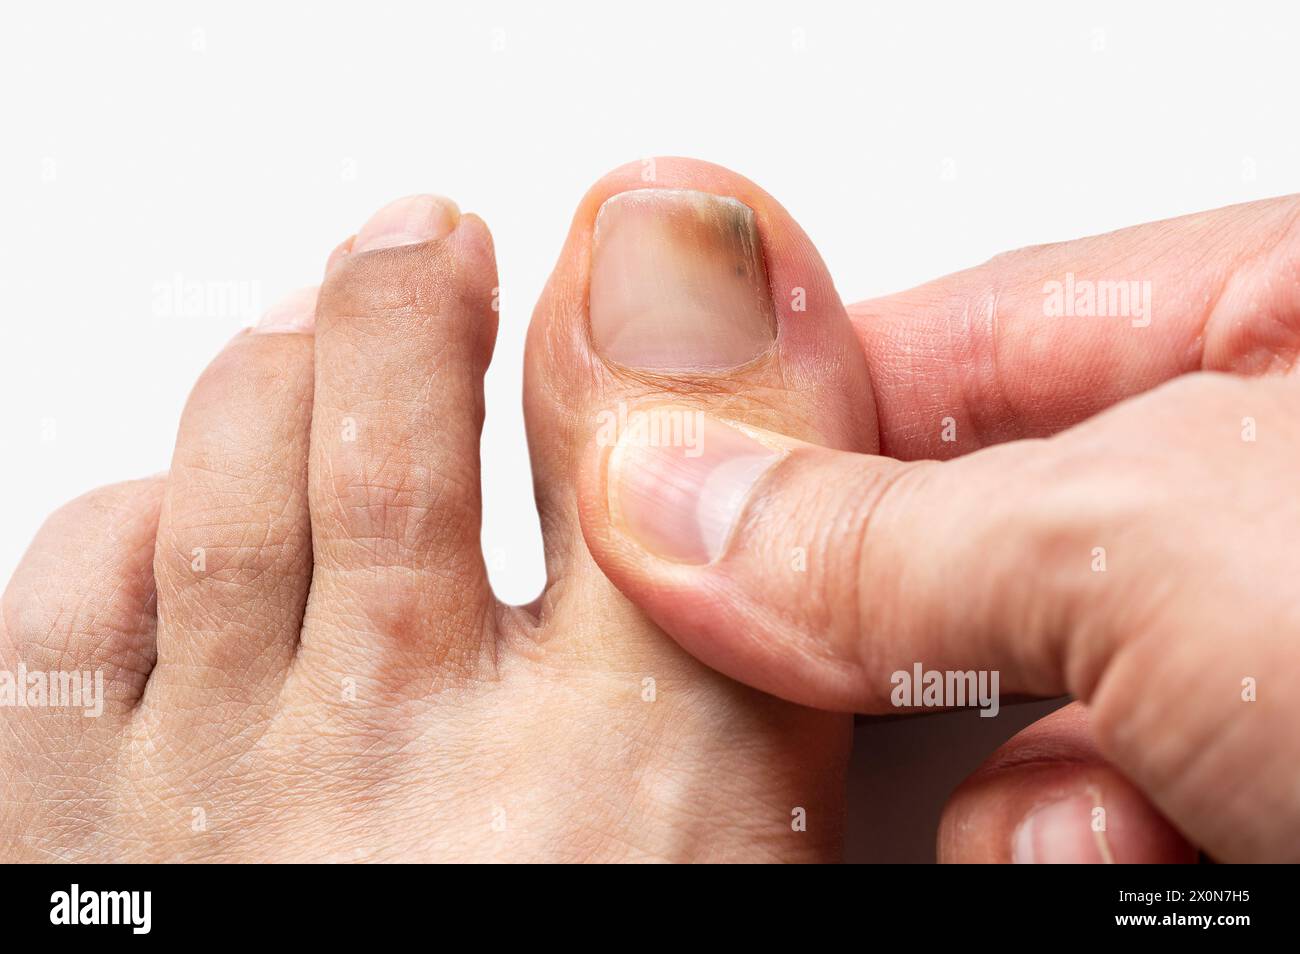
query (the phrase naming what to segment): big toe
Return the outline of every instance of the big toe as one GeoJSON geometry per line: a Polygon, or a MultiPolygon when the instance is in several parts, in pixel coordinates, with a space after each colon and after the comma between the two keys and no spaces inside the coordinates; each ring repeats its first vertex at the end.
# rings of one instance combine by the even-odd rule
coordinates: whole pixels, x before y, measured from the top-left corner
{"type": "MultiPolygon", "coordinates": [[[[527,360],[526,408],[551,578],[566,592],[576,586],[588,595],[610,585],[591,563],[587,544],[621,587],[627,574],[605,564],[602,532],[620,501],[604,487],[602,459],[621,438],[681,445],[684,458],[709,457],[709,443],[745,441],[745,425],[840,449],[868,452],[878,449],[875,413],[866,364],[834,285],[814,246],[784,208],[753,183],[724,169],[694,160],[655,161],[653,182],[644,181],[645,164],[623,167],[592,187],[578,209],[561,257],[533,318],[527,360]],[[704,414],[740,425],[735,432],[705,422],[704,414]],[[583,541],[579,506],[591,532],[583,541]]],[[[706,561],[726,527],[680,528],[665,516],[661,524],[644,528],[651,537],[688,536],[674,544],[694,550],[706,561]]],[[[586,635],[608,646],[609,619],[592,626],[590,613],[582,614],[586,624],[567,628],[572,640],[586,635]]],[[[617,612],[624,625],[641,619],[635,610],[623,603],[617,612]]],[[[663,635],[642,627],[647,639],[660,640],[663,635]]],[[[761,452],[749,464],[761,467],[761,452]]]]}

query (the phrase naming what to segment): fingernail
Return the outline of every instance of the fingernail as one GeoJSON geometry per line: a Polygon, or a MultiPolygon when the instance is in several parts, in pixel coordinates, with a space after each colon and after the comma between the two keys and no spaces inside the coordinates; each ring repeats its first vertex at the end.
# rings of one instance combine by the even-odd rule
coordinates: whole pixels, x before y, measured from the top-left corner
{"type": "Polygon", "coordinates": [[[314,285],[291,293],[269,309],[252,330],[256,333],[293,333],[310,332],[314,329],[315,312],[319,288],[314,285]]]}
{"type": "Polygon", "coordinates": [[[352,249],[354,253],[436,240],[447,236],[455,229],[460,217],[459,209],[449,198],[433,195],[413,195],[394,201],[374,214],[357,233],[352,249]]]}
{"type": "Polygon", "coordinates": [[[595,349],[605,358],[631,367],[664,370],[721,370],[744,364],[772,348],[777,325],[753,209],[733,198],[694,191],[649,189],[624,192],[605,201],[596,218],[590,294],[590,319],[595,349]]]}
{"type": "Polygon", "coordinates": [[[1106,815],[1098,794],[1081,794],[1050,803],[1033,811],[1022,821],[1013,834],[1012,861],[1019,864],[1110,864],[1113,860],[1106,832],[1106,815]]]}
{"type": "Polygon", "coordinates": [[[647,413],[663,415],[657,422],[625,429],[609,458],[608,471],[609,508],[613,522],[648,551],[673,562],[701,565],[710,563],[722,554],[755,484],[783,454],[762,444],[733,427],[705,417],[701,412],[675,409],[647,413]]]}

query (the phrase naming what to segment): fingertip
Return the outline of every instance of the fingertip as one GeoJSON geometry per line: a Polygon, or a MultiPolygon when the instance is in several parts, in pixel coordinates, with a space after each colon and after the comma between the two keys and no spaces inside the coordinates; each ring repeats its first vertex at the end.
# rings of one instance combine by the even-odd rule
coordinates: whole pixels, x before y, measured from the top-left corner
{"type": "Polygon", "coordinates": [[[1112,766],[1101,760],[1087,733],[1086,709],[1074,704],[1034,724],[1004,745],[955,791],[944,808],[937,839],[938,860],[942,863],[1098,864],[1193,863],[1199,858],[1197,850],[1140,790],[1112,766]]]}

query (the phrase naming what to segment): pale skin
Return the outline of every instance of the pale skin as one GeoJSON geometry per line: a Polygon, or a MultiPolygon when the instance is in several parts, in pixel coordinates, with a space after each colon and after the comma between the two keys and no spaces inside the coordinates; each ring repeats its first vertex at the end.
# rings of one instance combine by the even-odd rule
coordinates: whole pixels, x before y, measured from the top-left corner
{"type": "Polygon", "coordinates": [[[6,860],[831,860],[838,855],[852,711],[888,711],[888,673],[922,658],[929,667],[998,667],[1004,693],[1073,693],[1091,706],[1090,722],[1067,710],[1019,739],[953,796],[939,842],[943,860],[1008,860],[1018,824],[1045,799],[1085,786],[1108,806],[1108,849],[1120,860],[1188,857],[1193,843],[1229,860],[1275,857],[1298,844],[1294,557],[1300,402],[1288,377],[1299,333],[1297,201],[1277,200],[1011,256],[897,296],[844,309],[813,246],[777,202],[740,176],[700,162],[661,159],[648,183],[641,163],[610,173],[584,197],[528,333],[524,401],[548,570],[547,590],[529,607],[505,607],[491,595],[479,547],[478,443],[484,373],[496,333],[496,271],[486,224],[432,199],[385,210],[333,253],[308,319],[237,336],[194,386],[168,475],[97,490],[50,517],[3,595],[0,670],[104,670],[108,697],[100,719],[57,708],[0,708],[0,851],[6,860]],[[593,350],[589,310],[594,222],[607,198],[648,187],[731,196],[752,210],[773,295],[775,342],[741,367],[706,371],[630,368],[593,350]],[[705,567],[652,557],[608,519],[607,448],[592,439],[602,409],[668,401],[759,430],[793,451],[762,478],[722,556],[705,567]],[[1148,329],[1042,319],[1036,288],[1067,270],[1119,269],[1155,282],[1157,318],[1148,329]],[[814,555],[798,581],[759,557],[799,545],[814,555]],[[1183,686],[1210,673],[1231,685],[1191,697],[1183,686]],[[1258,702],[1240,702],[1240,678],[1260,677],[1258,702]],[[1088,572],[1089,552],[1107,546],[1109,571],[1088,572]],[[951,580],[967,579],[978,600],[952,598],[951,580]],[[938,420],[956,417],[958,441],[941,441],[938,420]],[[1257,419],[1258,440],[1239,440],[1243,416],[1257,419]],[[1192,772],[1188,746],[1208,753],[1192,772]]]}

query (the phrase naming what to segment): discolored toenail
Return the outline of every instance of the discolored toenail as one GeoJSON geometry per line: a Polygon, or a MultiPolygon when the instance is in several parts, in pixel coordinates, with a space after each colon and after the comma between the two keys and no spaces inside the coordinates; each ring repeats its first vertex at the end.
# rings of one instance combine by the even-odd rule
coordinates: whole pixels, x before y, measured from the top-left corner
{"type": "Polygon", "coordinates": [[[762,248],[753,210],[734,198],[687,190],[650,189],[623,192],[607,200],[599,211],[595,227],[590,296],[591,331],[595,348],[603,357],[624,365],[651,370],[722,370],[745,364],[771,349],[777,328],[762,248]]]}

